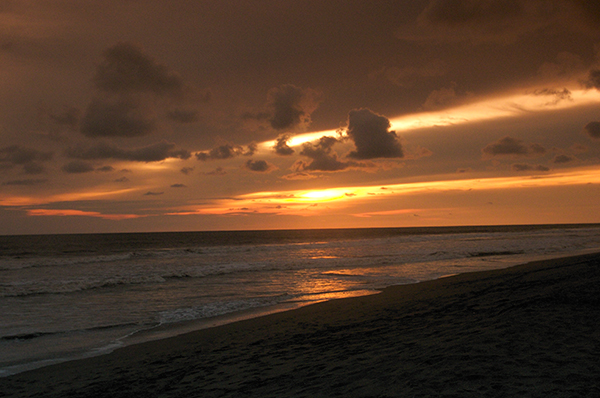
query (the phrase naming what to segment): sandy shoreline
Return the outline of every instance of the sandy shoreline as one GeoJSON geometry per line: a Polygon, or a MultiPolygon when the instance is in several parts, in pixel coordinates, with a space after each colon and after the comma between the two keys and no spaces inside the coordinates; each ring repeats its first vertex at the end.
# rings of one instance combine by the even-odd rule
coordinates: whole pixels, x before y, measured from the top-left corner
{"type": "Polygon", "coordinates": [[[60,364],[0,379],[0,396],[13,397],[269,397],[323,397],[502,396],[577,397],[600,396],[600,257],[600,253],[532,263],[506,269],[465,274],[412,285],[390,287],[381,294],[326,302],[290,311],[198,331],[172,338],[125,347],[108,355],[60,364]]]}

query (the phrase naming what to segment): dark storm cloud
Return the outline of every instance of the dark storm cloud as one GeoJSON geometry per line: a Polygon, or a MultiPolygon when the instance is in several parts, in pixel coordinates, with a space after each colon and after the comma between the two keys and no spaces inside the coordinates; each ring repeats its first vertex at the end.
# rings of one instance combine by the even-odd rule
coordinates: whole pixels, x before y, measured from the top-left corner
{"type": "Polygon", "coordinates": [[[279,155],[286,156],[292,155],[295,151],[287,143],[291,136],[287,135],[283,135],[283,136],[278,137],[274,146],[273,147],[275,151],[275,153],[279,155]]]}
{"type": "Polygon", "coordinates": [[[136,100],[131,97],[125,97],[121,96],[116,98],[96,98],[90,103],[82,120],[81,132],[88,137],[130,137],[143,136],[148,134],[154,130],[155,124],[150,111],[142,106],[140,101],[136,100]]]}
{"type": "Polygon", "coordinates": [[[303,89],[291,84],[286,84],[270,89],[267,96],[267,111],[255,113],[245,113],[241,118],[263,121],[268,121],[271,127],[276,130],[292,129],[298,126],[308,126],[311,121],[311,113],[318,107],[320,100],[320,94],[316,91],[309,88],[303,89]]]}
{"type": "Polygon", "coordinates": [[[596,139],[600,139],[600,121],[593,121],[589,123],[584,127],[584,131],[592,138],[596,139]]]}
{"type": "Polygon", "coordinates": [[[401,144],[397,141],[397,137],[394,131],[389,131],[390,123],[386,117],[377,114],[367,109],[358,109],[349,112],[348,121],[348,126],[346,132],[353,141],[356,147],[356,151],[349,152],[348,156],[357,159],[394,158],[403,158],[403,152],[401,144]]]}
{"type": "Polygon", "coordinates": [[[6,147],[0,149],[0,170],[5,169],[9,169],[15,166],[22,166],[23,170],[26,174],[39,174],[43,172],[45,168],[39,163],[51,160],[53,155],[53,152],[45,152],[30,148],[22,147],[18,145],[14,145],[6,147]]]}
{"type": "Polygon", "coordinates": [[[249,159],[245,164],[245,168],[249,170],[254,172],[258,172],[262,173],[271,171],[275,169],[275,166],[263,160],[256,160],[256,161],[249,159]]]}
{"type": "Polygon", "coordinates": [[[119,43],[105,50],[103,62],[98,66],[94,80],[97,87],[102,90],[110,92],[125,92],[129,91],[146,92],[151,92],[158,95],[173,94],[179,94],[184,86],[180,76],[165,66],[157,62],[140,48],[130,43],[119,43]]]}
{"type": "Polygon", "coordinates": [[[513,171],[540,171],[545,172],[550,170],[548,167],[541,165],[519,164],[513,164],[511,167],[513,171]]]}
{"type": "Polygon", "coordinates": [[[592,69],[589,73],[587,78],[584,82],[584,83],[587,88],[594,88],[600,90],[600,69],[592,69]]]}
{"type": "Polygon", "coordinates": [[[79,174],[94,171],[94,167],[90,164],[86,162],[80,161],[73,161],[66,164],[62,167],[62,170],[67,173],[74,174],[79,174]]]}
{"type": "Polygon", "coordinates": [[[48,181],[45,179],[25,179],[23,180],[14,180],[3,182],[2,185],[7,186],[29,186],[42,184],[48,181]]]}
{"type": "Polygon", "coordinates": [[[251,156],[256,152],[257,148],[257,144],[251,142],[245,150],[242,146],[235,146],[231,144],[227,144],[221,145],[210,150],[196,153],[195,155],[197,159],[202,161],[215,160],[219,160],[228,159],[243,155],[246,156],[251,156]]]}
{"type": "Polygon", "coordinates": [[[113,159],[144,162],[148,162],[161,161],[170,158],[188,159],[192,156],[188,151],[181,149],[175,149],[176,145],[163,140],[157,143],[142,147],[130,149],[126,149],[120,148],[116,145],[103,142],[88,148],[78,147],[68,148],[66,152],[67,156],[72,158],[89,160],[98,159],[113,159]]]}
{"type": "Polygon", "coordinates": [[[529,144],[524,143],[524,141],[507,136],[495,142],[488,145],[481,150],[485,158],[496,157],[535,157],[544,154],[547,150],[538,144],[533,143],[529,144]]]}

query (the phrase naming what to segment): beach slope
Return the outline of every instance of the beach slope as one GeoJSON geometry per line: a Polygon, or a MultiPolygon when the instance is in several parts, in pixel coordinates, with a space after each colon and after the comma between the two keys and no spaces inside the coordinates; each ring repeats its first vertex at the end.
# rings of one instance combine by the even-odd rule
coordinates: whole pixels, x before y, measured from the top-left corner
{"type": "Polygon", "coordinates": [[[600,395],[600,253],[531,263],[501,270],[465,274],[417,284],[391,287],[377,295],[330,301],[286,312],[203,330],[168,339],[126,347],[108,355],[60,364],[0,379],[0,396],[15,397],[383,397],[455,396],[588,397],[600,395]]]}

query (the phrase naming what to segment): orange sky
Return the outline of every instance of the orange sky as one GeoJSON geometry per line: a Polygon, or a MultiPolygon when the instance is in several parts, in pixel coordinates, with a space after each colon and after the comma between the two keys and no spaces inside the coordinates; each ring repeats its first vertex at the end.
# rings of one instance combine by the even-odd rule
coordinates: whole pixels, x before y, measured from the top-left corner
{"type": "Polygon", "coordinates": [[[200,2],[40,1],[0,3],[0,179],[0,234],[369,227],[600,222],[600,63],[600,7],[582,2],[521,0],[511,3],[512,11],[503,14],[504,0],[484,2],[458,1],[450,14],[445,0],[408,2],[258,1],[252,7],[233,0],[200,2]]]}

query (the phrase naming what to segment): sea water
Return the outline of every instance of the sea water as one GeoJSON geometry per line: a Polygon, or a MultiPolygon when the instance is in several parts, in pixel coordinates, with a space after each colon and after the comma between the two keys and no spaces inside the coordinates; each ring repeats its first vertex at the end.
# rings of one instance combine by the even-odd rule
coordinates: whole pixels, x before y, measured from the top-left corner
{"type": "Polygon", "coordinates": [[[106,353],[124,345],[172,336],[192,330],[297,307],[326,300],[376,293],[387,286],[420,282],[458,273],[502,268],[533,260],[600,249],[600,225],[559,225],[555,226],[533,226],[306,230],[56,235],[22,236],[0,236],[0,377],[62,361],[106,353]]]}

